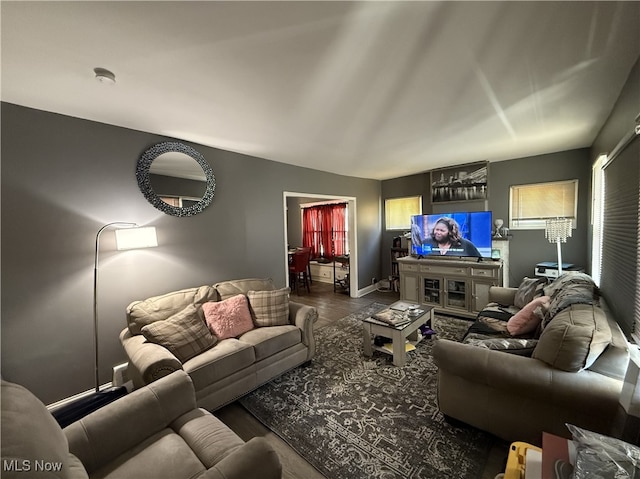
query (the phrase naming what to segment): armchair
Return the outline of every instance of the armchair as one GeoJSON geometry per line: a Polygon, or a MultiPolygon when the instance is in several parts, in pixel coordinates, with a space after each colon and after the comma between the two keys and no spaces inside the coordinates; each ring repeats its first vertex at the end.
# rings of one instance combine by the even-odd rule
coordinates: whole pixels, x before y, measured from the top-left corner
{"type": "Polygon", "coordinates": [[[281,466],[275,451],[261,438],[254,438],[245,443],[212,414],[196,407],[193,383],[185,372],[177,371],[98,410],[62,430],[43,404],[22,386],[2,380],[2,446],[3,478],[24,477],[27,471],[29,477],[90,478],[186,478],[231,479],[261,478],[276,479],[281,477],[281,466]]]}

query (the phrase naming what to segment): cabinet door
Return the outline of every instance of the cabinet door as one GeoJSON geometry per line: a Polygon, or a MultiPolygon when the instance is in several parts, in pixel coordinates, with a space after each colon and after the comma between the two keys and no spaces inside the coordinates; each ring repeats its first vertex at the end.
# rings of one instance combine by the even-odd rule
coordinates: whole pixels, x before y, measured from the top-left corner
{"type": "Polygon", "coordinates": [[[444,289],[443,286],[444,282],[442,277],[423,277],[421,278],[421,282],[422,290],[421,288],[422,302],[425,304],[436,306],[443,306],[444,289]]]}
{"type": "Polygon", "coordinates": [[[445,302],[444,307],[454,309],[468,310],[467,295],[468,282],[466,280],[458,279],[454,279],[446,278],[446,289],[445,302]]]}
{"type": "Polygon", "coordinates": [[[402,273],[400,276],[400,283],[401,299],[414,302],[419,303],[419,276],[415,274],[402,273]]]}
{"type": "Polygon", "coordinates": [[[496,282],[474,280],[472,283],[472,293],[471,308],[472,312],[480,312],[489,302],[489,289],[493,286],[497,284],[496,282]]]}

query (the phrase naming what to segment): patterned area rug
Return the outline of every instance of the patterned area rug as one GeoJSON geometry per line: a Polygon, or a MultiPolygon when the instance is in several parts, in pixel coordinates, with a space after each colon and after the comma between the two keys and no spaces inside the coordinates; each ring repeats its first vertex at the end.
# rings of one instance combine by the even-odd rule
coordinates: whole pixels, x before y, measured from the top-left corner
{"type": "MultiPolygon", "coordinates": [[[[362,319],[386,306],[379,303],[373,303],[367,307],[317,331],[317,354],[309,366],[297,368],[263,386],[240,400],[241,404],[266,426],[284,440],[328,479],[414,479],[473,479],[480,478],[494,437],[472,428],[457,428],[447,424],[438,410],[436,401],[437,371],[431,353],[434,340],[425,339],[418,344],[415,351],[407,353],[407,364],[402,367],[392,366],[391,356],[374,350],[373,358],[364,358],[362,348],[362,319]]],[[[470,322],[458,319],[436,316],[433,327],[439,337],[460,341],[470,322]]]]}

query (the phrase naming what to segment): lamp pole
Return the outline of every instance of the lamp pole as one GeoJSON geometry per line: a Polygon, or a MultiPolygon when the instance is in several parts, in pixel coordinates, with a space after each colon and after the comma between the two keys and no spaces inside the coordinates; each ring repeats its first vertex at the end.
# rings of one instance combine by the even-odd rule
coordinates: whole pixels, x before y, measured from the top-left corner
{"type": "Polygon", "coordinates": [[[561,243],[561,239],[559,236],[556,241],[557,245],[557,249],[558,267],[558,276],[562,275],[562,264],[561,243]]]}
{"type": "Polygon", "coordinates": [[[97,298],[98,276],[98,268],[99,252],[100,236],[105,229],[118,226],[123,227],[136,227],[137,223],[121,222],[112,222],[101,227],[96,234],[95,245],[94,268],[93,301],[93,318],[94,340],[94,363],[95,385],[95,392],[99,392],[99,376],[98,327],[98,303],[97,298]]]}

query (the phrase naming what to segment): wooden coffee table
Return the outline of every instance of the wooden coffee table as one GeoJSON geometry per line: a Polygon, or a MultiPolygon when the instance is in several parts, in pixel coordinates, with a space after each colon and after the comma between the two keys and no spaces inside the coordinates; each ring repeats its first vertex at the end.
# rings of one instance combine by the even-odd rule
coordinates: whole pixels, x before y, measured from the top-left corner
{"type": "Polygon", "coordinates": [[[393,364],[396,366],[403,366],[406,362],[406,342],[407,338],[414,345],[418,343],[422,338],[418,333],[418,329],[425,324],[431,326],[434,315],[434,308],[430,306],[416,304],[405,301],[399,301],[388,306],[392,308],[404,305],[412,305],[423,311],[420,315],[410,316],[410,322],[398,327],[394,327],[388,324],[369,317],[363,320],[363,343],[364,355],[371,358],[374,349],[381,351],[387,354],[392,354],[393,358],[393,364]],[[392,352],[384,348],[372,345],[374,336],[383,336],[391,339],[393,343],[392,352]]]}

